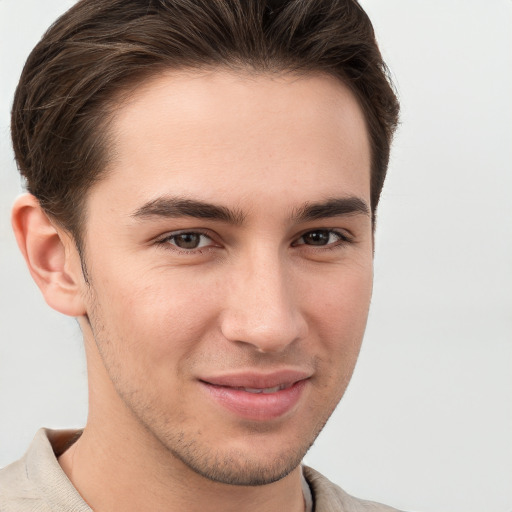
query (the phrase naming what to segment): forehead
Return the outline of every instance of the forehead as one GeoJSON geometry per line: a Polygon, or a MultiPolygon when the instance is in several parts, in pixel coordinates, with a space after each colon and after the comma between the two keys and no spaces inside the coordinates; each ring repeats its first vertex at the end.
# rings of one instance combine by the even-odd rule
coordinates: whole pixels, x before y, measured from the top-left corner
{"type": "Polygon", "coordinates": [[[200,199],[218,202],[219,197],[245,202],[256,195],[275,197],[282,192],[301,202],[316,199],[309,195],[369,195],[370,150],[364,116],[352,92],[340,81],[328,75],[258,74],[221,70],[199,71],[165,72],[142,84],[120,103],[110,128],[110,135],[114,150],[107,177],[97,188],[104,188],[111,204],[122,203],[124,199],[136,203],[146,202],[162,194],[201,195],[200,199]],[[292,196],[293,190],[302,197],[292,196]]]}

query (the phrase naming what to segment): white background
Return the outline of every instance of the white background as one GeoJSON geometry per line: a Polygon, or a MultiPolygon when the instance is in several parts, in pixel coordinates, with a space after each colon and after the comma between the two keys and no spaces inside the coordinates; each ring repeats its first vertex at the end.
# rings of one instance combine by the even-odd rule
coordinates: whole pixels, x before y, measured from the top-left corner
{"type": "MultiPolygon", "coordinates": [[[[305,460],[353,494],[408,510],[450,512],[512,512],[512,0],[366,0],[362,2],[373,20],[383,53],[393,73],[402,103],[402,125],[397,137],[379,216],[374,297],[366,338],[356,372],[343,402],[305,460]]],[[[45,305],[17,252],[9,221],[10,204],[21,189],[9,140],[9,113],[13,92],[24,60],[47,26],[71,4],[70,0],[0,0],[0,467],[22,455],[38,427],[81,427],[86,419],[86,376],[80,334],[74,320],[59,316],[45,305]]]]}

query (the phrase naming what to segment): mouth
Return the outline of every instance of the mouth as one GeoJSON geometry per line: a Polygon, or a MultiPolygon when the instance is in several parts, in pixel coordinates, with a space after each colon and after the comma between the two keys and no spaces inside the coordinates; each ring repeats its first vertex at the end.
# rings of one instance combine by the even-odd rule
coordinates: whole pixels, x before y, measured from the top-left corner
{"type": "Polygon", "coordinates": [[[206,378],[199,381],[206,392],[209,399],[216,407],[220,406],[222,410],[246,420],[259,421],[269,421],[292,413],[296,408],[308,385],[310,375],[304,372],[290,371],[282,371],[267,375],[251,373],[232,374],[206,378]]]}
{"type": "MultiPolygon", "coordinates": [[[[259,394],[270,394],[278,392],[289,388],[295,383],[286,383],[282,384],[272,387],[264,388],[238,387],[229,387],[232,389],[243,391],[248,393],[259,394]]],[[[222,387],[228,387],[230,386],[219,386],[222,387]]]]}

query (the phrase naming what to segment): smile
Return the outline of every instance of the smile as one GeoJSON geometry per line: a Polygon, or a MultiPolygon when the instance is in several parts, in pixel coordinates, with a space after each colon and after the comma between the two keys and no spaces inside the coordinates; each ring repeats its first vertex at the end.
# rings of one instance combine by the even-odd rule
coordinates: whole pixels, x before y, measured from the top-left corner
{"type": "Polygon", "coordinates": [[[236,389],[250,393],[259,394],[268,394],[275,393],[282,390],[287,389],[293,385],[293,383],[288,383],[290,384],[284,384],[268,388],[259,388],[239,387],[234,389],[236,389]]]}
{"type": "Polygon", "coordinates": [[[282,371],[267,375],[248,373],[233,374],[207,378],[200,380],[201,387],[207,394],[208,401],[216,408],[242,419],[256,421],[270,421],[291,414],[297,407],[309,383],[310,374],[294,371],[282,371]]]}

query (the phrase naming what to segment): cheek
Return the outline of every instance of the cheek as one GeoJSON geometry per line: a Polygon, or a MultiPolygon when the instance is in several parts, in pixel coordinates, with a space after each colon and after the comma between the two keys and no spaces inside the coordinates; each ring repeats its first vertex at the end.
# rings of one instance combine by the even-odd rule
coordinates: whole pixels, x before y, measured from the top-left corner
{"type": "Polygon", "coordinates": [[[336,270],[325,276],[317,284],[309,283],[308,289],[302,291],[311,306],[318,321],[330,331],[341,330],[347,333],[354,331],[358,331],[365,326],[372,292],[373,274],[371,260],[366,263],[347,269],[336,270]]]}
{"type": "Polygon", "coordinates": [[[140,273],[130,278],[124,274],[115,276],[111,274],[108,281],[102,281],[101,286],[95,288],[103,319],[108,330],[109,341],[123,345],[125,356],[129,352],[135,357],[145,359],[153,366],[168,356],[177,357],[185,357],[193,350],[205,331],[209,329],[214,321],[216,313],[215,296],[212,292],[212,284],[168,272],[153,272],[149,274],[140,273]]]}
{"type": "Polygon", "coordinates": [[[345,378],[350,377],[358,356],[366,325],[372,290],[372,266],[370,261],[368,265],[358,267],[349,272],[334,273],[321,287],[309,287],[308,291],[303,292],[308,299],[309,306],[305,306],[304,310],[309,312],[308,322],[311,330],[315,332],[322,345],[321,356],[321,363],[325,365],[325,371],[331,373],[334,378],[345,378]]]}

